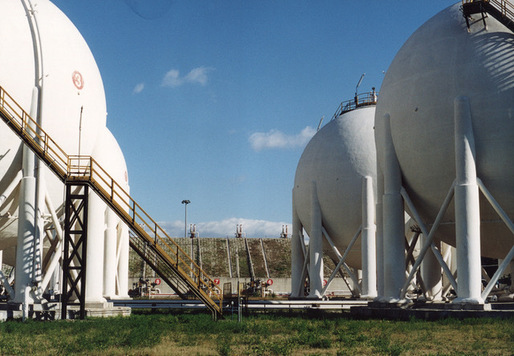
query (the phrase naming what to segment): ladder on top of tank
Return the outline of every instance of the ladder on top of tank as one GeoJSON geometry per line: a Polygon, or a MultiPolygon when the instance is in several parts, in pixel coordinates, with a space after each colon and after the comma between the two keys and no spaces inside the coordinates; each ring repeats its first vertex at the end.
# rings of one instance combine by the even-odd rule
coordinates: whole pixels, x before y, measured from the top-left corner
{"type": "Polygon", "coordinates": [[[469,30],[470,25],[469,20],[472,14],[480,13],[482,16],[482,20],[485,26],[485,22],[486,14],[489,14],[512,31],[514,33],[514,5],[510,1],[504,0],[462,0],[462,11],[466,21],[469,30]]]}
{"type": "MultiPolygon", "coordinates": [[[[1,86],[0,89],[0,117],[24,142],[58,177],[67,187],[86,185],[96,192],[101,199],[126,223],[130,230],[130,245],[156,272],[167,283],[184,299],[190,294],[195,295],[212,311],[214,318],[222,317],[222,295],[210,277],[191,259],[189,255],[172,240],[168,235],[129,195],[92,157],[67,155],[1,86]]],[[[75,292],[79,291],[76,280],[71,287],[75,292]]]]}

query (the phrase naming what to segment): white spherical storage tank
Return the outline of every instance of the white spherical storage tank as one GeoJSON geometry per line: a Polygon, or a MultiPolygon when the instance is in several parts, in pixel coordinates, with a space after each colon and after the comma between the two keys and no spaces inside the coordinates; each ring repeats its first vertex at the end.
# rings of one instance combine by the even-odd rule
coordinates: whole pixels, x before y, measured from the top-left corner
{"type": "MultiPolygon", "coordinates": [[[[332,120],[317,132],[306,147],[299,161],[296,172],[293,191],[293,213],[297,218],[298,222],[310,238],[309,245],[313,245],[313,224],[318,224],[314,215],[320,213],[321,225],[329,237],[342,255],[345,251],[362,224],[362,189],[364,177],[369,177],[372,185],[375,180],[376,174],[376,159],[373,126],[374,122],[375,106],[371,105],[347,112],[332,120]]],[[[362,269],[361,252],[361,241],[359,238],[347,254],[346,263],[356,269],[362,269]]],[[[337,263],[339,259],[325,237],[323,241],[323,250],[337,263]]],[[[371,198],[374,202],[375,190],[371,184],[371,198]]],[[[293,274],[298,273],[293,266],[293,274]]],[[[311,290],[313,280],[311,275],[311,290]]]]}
{"type": "MultiPolygon", "coordinates": [[[[420,220],[429,230],[434,223],[440,223],[434,233],[434,241],[442,241],[457,247],[458,297],[456,301],[482,303],[484,298],[481,294],[480,256],[504,258],[513,245],[513,234],[492,206],[500,207],[510,219],[514,218],[514,192],[512,184],[514,169],[512,154],[514,147],[514,59],[513,33],[490,14],[483,22],[481,13],[473,14],[468,27],[459,2],[437,14],[418,29],[405,43],[396,55],[385,76],[376,110],[376,132],[377,152],[387,152],[378,155],[379,167],[384,171],[386,195],[400,197],[398,182],[402,185],[419,214],[420,220]],[[497,201],[490,203],[480,191],[487,192],[497,201]],[[444,214],[440,220],[436,218],[441,210],[444,214]],[[443,210],[445,200],[451,203],[443,210]]],[[[389,295],[396,298],[406,271],[397,270],[385,276],[397,275],[389,280],[389,295]]],[[[404,254],[399,236],[392,251],[397,257],[384,255],[391,262],[404,254]]],[[[388,210],[384,199],[384,225],[388,211],[399,210],[396,203],[390,203],[396,208],[388,210]]],[[[384,230],[384,244],[392,244],[391,236],[384,230]]]]}
{"type": "MultiPolygon", "coordinates": [[[[441,12],[422,26],[407,40],[394,59],[385,76],[377,109],[377,120],[381,120],[385,112],[390,115],[392,139],[403,177],[403,183],[426,223],[433,222],[456,175],[454,145],[454,98],[464,95],[469,97],[471,109],[475,142],[477,175],[484,183],[510,217],[514,218],[514,192],[512,184],[514,177],[514,160],[511,154],[514,150],[514,47],[512,40],[513,33],[490,16],[487,20],[488,29],[484,32],[482,22],[475,24],[469,33],[459,3],[441,12]]],[[[480,205],[482,240],[481,250],[484,256],[501,258],[505,256],[507,246],[512,245],[512,235],[498,217],[489,204],[482,200],[480,205]]],[[[448,210],[439,236],[446,242],[455,245],[453,227],[454,217],[452,205],[448,210]]],[[[377,132],[377,147],[384,147],[380,141],[381,133],[377,132]]]]}
{"type": "MultiPolygon", "coordinates": [[[[32,5],[37,8],[36,18],[37,28],[32,28],[40,34],[40,51],[35,50],[37,41],[33,41],[33,32],[27,16],[29,1],[20,1],[0,0],[0,41],[2,48],[0,52],[0,84],[28,113],[31,109],[32,91],[36,85],[41,86],[38,111],[42,128],[69,154],[91,154],[98,133],[106,124],[106,105],[103,85],[97,65],[86,43],[76,28],[61,11],[48,0],[32,1],[32,5]]],[[[0,134],[0,149],[2,156],[0,163],[0,194],[6,191],[17,173],[21,168],[21,140],[2,123],[0,134]]],[[[14,244],[16,239],[16,227],[11,222],[17,201],[7,198],[0,208],[1,217],[0,222],[0,249],[14,244]]],[[[50,173],[47,177],[54,198],[62,201],[62,187],[50,173]]]]}
{"type": "MultiPolygon", "coordinates": [[[[115,139],[106,127],[106,100],[101,76],[94,58],[87,44],[77,29],[63,13],[48,0],[0,0],[0,86],[13,97],[16,101],[68,155],[93,156],[128,193],[128,177],[124,157],[115,139]]],[[[57,277],[36,280],[34,276],[38,273],[52,274],[51,268],[55,268],[60,254],[52,240],[60,236],[59,228],[63,215],[64,188],[62,182],[45,166],[32,163],[26,158],[31,154],[6,124],[0,122],[0,249],[3,253],[3,262],[16,265],[16,302],[28,301],[19,299],[19,284],[39,283],[38,287],[53,289],[60,283],[57,277]],[[35,210],[36,221],[33,234],[40,239],[34,246],[39,245],[41,253],[36,246],[30,253],[34,254],[34,266],[20,266],[20,252],[15,257],[14,246],[19,252],[26,249],[20,247],[20,233],[24,228],[20,221],[28,221],[18,207],[25,204],[26,185],[36,187],[35,210]],[[34,272],[42,268],[39,258],[44,258],[45,271],[34,272]],[[27,270],[26,276],[17,275],[20,270],[27,270]]],[[[109,214],[105,204],[100,201],[92,215],[97,215],[99,229],[96,235],[96,243],[88,245],[88,259],[91,265],[103,269],[110,257],[119,262],[117,266],[109,268],[109,278],[119,275],[119,271],[128,269],[120,264],[128,264],[128,258],[113,257],[111,240],[124,239],[124,244],[114,244],[114,248],[128,249],[128,231],[117,217],[109,214]],[[106,231],[113,227],[114,239],[106,231]]],[[[113,292],[114,284],[111,280],[108,288],[102,285],[103,278],[90,274],[97,279],[91,301],[103,300],[103,296],[126,295],[126,285],[113,292]]]]}

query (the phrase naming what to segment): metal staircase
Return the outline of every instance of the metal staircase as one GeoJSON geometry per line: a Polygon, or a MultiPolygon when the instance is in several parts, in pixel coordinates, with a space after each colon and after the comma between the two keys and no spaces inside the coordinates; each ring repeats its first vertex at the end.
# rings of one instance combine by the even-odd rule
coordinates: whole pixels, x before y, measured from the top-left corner
{"type": "Polygon", "coordinates": [[[16,102],[4,89],[0,86],[0,117],[59,178],[67,186],[75,186],[85,184],[98,194],[113,211],[126,223],[130,230],[130,246],[155,270],[157,274],[175,290],[180,297],[185,298],[196,295],[213,313],[214,318],[222,317],[222,295],[212,280],[168,235],[129,195],[91,156],[84,156],[68,155],[58,145],[16,102]]]}
{"type": "Polygon", "coordinates": [[[484,26],[486,26],[485,19],[489,14],[512,31],[514,33],[514,6],[510,1],[504,0],[462,0],[462,11],[469,29],[470,23],[471,15],[480,13],[484,26]]]}

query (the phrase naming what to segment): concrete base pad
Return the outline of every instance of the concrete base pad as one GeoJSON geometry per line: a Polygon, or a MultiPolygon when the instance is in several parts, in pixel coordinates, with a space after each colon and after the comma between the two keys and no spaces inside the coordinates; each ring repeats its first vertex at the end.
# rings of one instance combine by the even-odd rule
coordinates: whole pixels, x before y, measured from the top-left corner
{"type": "Polygon", "coordinates": [[[396,303],[390,303],[371,302],[366,306],[355,306],[350,308],[351,315],[358,318],[379,318],[399,320],[408,320],[411,318],[416,318],[426,320],[437,320],[451,317],[456,319],[486,317],[503,318],[514,317],[514,303],[469,304],[434,302],[420,302],[404,304],[396,303]]]}

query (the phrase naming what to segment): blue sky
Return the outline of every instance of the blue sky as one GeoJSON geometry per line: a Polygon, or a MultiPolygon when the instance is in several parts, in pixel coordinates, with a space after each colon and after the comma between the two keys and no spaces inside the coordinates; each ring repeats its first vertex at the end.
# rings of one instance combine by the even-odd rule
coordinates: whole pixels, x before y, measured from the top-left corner
{"type": "Polygon", "coordinates": [[[248,237],[278,237],[284,224],[291,228],[291,195],[296,167],[304,147],[314,133],[321,117],[328,122],[341,101],[352,98],[361,74],[366,73],[359,92],[369,91],[373,86],[379,89],[384,74],[399,48],[421,24],[456,1],[340,1],[218,0],[207,1],[131,0],[52,0],[74,23],[88,43],[95,57],[104,81],[108,112],[107,125],[118,141],[127,161],[131,195],[148,213],[174,236],[184,236],[184,199],[188,199],[188,223],[194,223],[202,237],[234,236],[236,224],[242,223],[248,237]]]}

